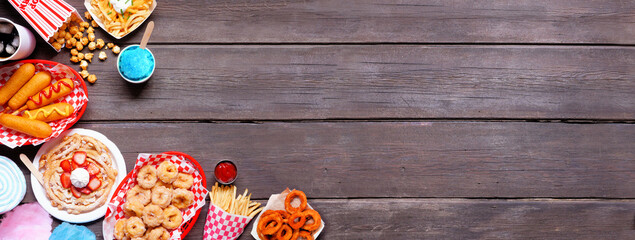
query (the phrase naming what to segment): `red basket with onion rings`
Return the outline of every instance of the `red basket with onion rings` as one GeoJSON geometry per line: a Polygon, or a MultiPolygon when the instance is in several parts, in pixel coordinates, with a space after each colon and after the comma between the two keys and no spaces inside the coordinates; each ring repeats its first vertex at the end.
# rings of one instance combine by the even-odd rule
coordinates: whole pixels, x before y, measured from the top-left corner
{"type": "Polygon", "coordinates": [[[184,220],[179,228],[170,231],[171,239],[182,239],[187,235],[195,223],[205,202],[205,199],[208,194],[204,170],[194,158],[184,153],[171,151],[158,154],[139,154],[134,168],[122,181],[116,189],[113,198],[109,201],[109,205],[103,225],[104,239],[112,239],[112,235],[114,230],[114,222],[119,219],[124,217],[122,211],[122,206],[124,202],[126,192],[136,184],[136,174],[140,168],[148,164],[156,165],[161,162],[168,160],[178,165],[179,172],[186,172],[191,169],[194,176],[194,184],[190,189],[194,194],[194,203],[184,211],[183,216],[184,220]],[[180,232],[179,236],[174,235],[176,231],[180,232]]]}

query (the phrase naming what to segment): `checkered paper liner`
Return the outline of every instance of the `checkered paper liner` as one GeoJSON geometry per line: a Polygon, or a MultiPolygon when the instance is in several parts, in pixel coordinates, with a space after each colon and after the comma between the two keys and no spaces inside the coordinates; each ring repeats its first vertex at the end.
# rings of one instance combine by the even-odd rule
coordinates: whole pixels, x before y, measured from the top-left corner
{"type": "Polygon", "coordinates": [[[252,218],[244,216],[232,214],[227,213],[219,207],[211,203],[210,205],[204,228],[203,240],[233,240],[238,238],[243,232],[249,222],[252,218]]]}
{"type": "MultiPolygon", "coordinates": [[[[54,101],[54,103],[65,102],[71,104],[74,108],[74,113],[69,117],[49,123],[52,127],[53,131],[52,135],[45,139],[37,138],[0,126],[0,143],[11,148],[22,146],[26,144],[38,145],[57,137],[64,131],[69,128],[81,117],[78,113],[88,101],[87,95],[82,85],[82,79],[78,79],[73,70],[67,66],[62,64],[52,65],[40,63],[34,64],[36,72],[47,71],[52,75],[52,84],[64,78],[68,78],[74,81],[74,88],[72,92],[63,98],[54,101]]],[[[9,80],[12,75],[23,63],[6,66],[0,69],[0,86],[3,86],[9,80]]]]}
{"type": "MultiPolygon", "coordinates": [[[[187,209],[183,212],[183,222],[181,226],[194,217],[197,211],[205,205],[205,201],[208,191],[202,184],[203,176],[198,172],[193,164],[186,160],[183,156],[167,154],[151,154],[143,153],[138,155],[134,168],[130,177],[125,181],[120,184],[124,184],[113,196],[108,205],[108,210],[103,223],[103,232],[105,240],[110,240],[114,239],[113,235],[115,221],[125,217],[123,208],[128,190],[136,185],[136,179],[138,171],[145,165],[151,165],[158,167],[160,163],[167,160],[177,165],[179,172],[189,173],[194,176],[194,182],[191,190],[194,194],[194,203],[187,209]]],[[[180,227],[170,232],[171,235],[170,240],[182,239],[180,227]]]]}

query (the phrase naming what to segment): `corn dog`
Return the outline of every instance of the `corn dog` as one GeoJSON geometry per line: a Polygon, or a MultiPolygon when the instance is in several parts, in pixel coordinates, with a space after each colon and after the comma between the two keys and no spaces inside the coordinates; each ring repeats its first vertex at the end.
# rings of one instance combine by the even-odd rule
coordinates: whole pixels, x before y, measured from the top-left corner
{"type": "Polygon", "coordinates": [[[46,86],[50,84],[51,80],[51,75],[47,72],[43,71],[35,74],[16,94],[9,100],[8,104],[11,109],[16,110],[25,104],[29,99],[29,97],[43,90],[46,86]]]}
{"type": "Polygon", "coordinates": [[[72,105],[67,103],[61,102],[63,103],[57,103],[33,110],[28,110],[23,113],[23,116],[27,118],[46,122],[50,122],[65,118],[71,115],[75,111],[72,105]]]}
{"type": "Polygon", "coordinates": [[[52,129],[50,125],[42,121],[29,119],[24,117],[16,116],[9,114],[0,114],[0,124],[5,127],[29,135],[39,138],[44,138],[49,137],[52,133],[52,129]]]}
{"type": "Polygon", "coordinates": [[[35,68],[33,64],[29,63],[26,63],[21,66],[16,71],[9,79],[4,86],[0,87],[0,105],[3,105],[12,98],[14,94],[20,90],[33,76],[35,73],[35,68]]]}
{"type": "Polygon", "coordinates": [[[74,87],[74,83],[71,79],[65,78],[52,84],[48,87],[36,94],[29,98],[27,102],[27,106],[29,110],[36,109],[49,104],[54,101],[71,93],[74,87]]]}

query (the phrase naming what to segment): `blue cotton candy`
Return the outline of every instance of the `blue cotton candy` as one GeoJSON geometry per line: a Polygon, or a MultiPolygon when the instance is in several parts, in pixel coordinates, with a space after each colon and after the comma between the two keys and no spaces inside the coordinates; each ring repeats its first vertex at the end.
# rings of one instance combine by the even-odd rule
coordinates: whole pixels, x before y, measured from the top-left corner
{"type": "Polygon", "coordinates": [[[133,46],[120,53],[119,60],[119,70],[124,77],[130,80],[137,81],[144,79],[150,76],[154,68],[155,61],[153,57],[148,49],[142,49],[138,46],[133,46]]]}
{"type": "Polygon", "coordinates": [[[96,240],[95,234],[88,229],[88,228],[84,226],[71,224],[66,222],[64,222],[57,226],[53,231],[49,239],[50,240],[96,240]]]}

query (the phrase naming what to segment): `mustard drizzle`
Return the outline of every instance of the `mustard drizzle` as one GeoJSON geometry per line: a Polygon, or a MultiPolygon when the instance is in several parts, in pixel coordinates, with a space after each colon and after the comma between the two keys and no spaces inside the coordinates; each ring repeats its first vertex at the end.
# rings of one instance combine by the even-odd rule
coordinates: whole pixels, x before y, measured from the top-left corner
{"type": "Polygon", "coordinates": [[[42,108],[37,109],[33,110],[28,110],[24,112],[24,114],[27,118],[35,120],[39,114],[42,113],[44,117],[44,118],[48,118],[53,112],[57,112],[59,115],[67,117],[66,116],[71,113],[70,112],[70,107],[72,106],[67,105],[64,107],[65,108],[60,110],[58,106],[53,107],[53,108],[48,111],[42,108]]]}

